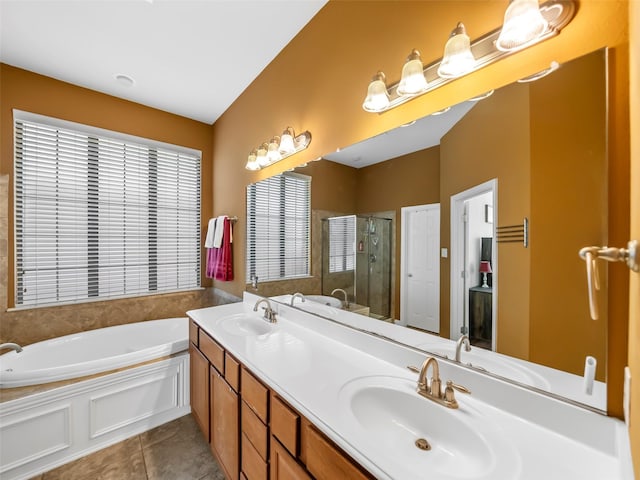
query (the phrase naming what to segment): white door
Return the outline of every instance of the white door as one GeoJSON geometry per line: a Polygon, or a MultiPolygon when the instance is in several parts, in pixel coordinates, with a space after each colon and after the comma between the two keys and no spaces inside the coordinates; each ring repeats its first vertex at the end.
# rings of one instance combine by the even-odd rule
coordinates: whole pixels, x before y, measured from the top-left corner
{"type": "Polygon", "coordinates": [[[440,260],[439,256],[440,240],[440,204],[435,204],[412,207],[405,207],[401,208],[402,220],[401,275],[401,324],[415,327],[435,333],[439,333],[440,325],[440,310],[439,306],[440,292],[440,260]]]}

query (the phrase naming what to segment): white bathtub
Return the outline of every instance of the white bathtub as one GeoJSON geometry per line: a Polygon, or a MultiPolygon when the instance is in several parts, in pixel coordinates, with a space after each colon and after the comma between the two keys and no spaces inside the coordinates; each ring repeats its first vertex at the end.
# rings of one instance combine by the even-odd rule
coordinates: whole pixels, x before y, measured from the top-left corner
{"type": "Polygon", "coordinates": [[[8,388],[46,383],[85,376],[134,365],[188,349],[188,317],[147,321],[103,328],[65,336],[25,346],[20,354],[14,351],[0,355],[0,388],[8,388]]]}

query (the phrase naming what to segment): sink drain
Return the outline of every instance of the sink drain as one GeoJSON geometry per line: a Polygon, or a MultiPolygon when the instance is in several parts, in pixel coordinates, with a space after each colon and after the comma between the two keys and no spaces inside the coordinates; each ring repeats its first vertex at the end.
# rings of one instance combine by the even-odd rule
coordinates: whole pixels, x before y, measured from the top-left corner
{"type": "Polygon", "coordinates": [[[415,442],[416,447],[422,450],[426,451],[431,450],[431,446],[427,440],[423,438],[418,438],[415,442]]]}

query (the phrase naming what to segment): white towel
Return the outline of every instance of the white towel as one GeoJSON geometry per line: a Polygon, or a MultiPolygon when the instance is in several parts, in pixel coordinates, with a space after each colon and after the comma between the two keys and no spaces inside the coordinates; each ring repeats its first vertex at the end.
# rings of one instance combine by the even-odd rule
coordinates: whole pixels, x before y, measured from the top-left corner
{"type": "Polygon", "coordinates": [[[220,215],[217,219],[215,226],[215,231],[213,239],[213,248],[220,248],[222,244],[224,229],[224,223],[227,216],[225,215],[220,215]]]}
{"type": "Polygon", "coordinates": [[[214,240],[214,236],[216,228],[216,218],[209,219],[207,232],[204,244],[205,248],[213,248],[214,240]]]}

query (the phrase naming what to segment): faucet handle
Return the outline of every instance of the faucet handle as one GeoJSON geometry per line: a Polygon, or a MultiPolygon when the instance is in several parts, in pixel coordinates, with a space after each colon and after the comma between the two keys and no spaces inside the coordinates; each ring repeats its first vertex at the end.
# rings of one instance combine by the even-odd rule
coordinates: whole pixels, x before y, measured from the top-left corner
{"type": "Polygon", "coordinates": [[[472,392],[465,387],[454,383],[449,379],[446,383],[444,394],[444,400],[445,404],[451,408],[458,408],[458,403],[455,398],[455,394],[454,389],[462,393],[470,394],[472,392]]]}

